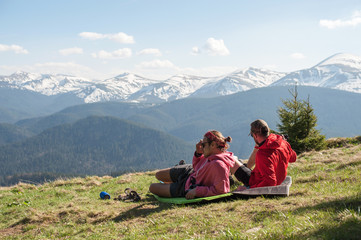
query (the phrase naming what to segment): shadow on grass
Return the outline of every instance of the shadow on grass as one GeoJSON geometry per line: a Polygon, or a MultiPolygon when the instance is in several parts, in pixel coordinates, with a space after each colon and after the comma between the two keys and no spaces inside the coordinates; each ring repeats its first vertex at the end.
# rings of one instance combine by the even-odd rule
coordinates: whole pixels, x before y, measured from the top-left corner
{"type": "Polygon", "coordinates": [[[359,193],[355,195],[350,197],[346,197],[336,200],[325,202],[320,203],[314,206],[309,207],[303,207],[296,210],[297,213],[310,212],[308,211],[317,210],[339,212],[348,209],[348,210],[352,209],[356,212],[358,212],[361,207],[361,192],[359,192],[359,193]]]}
{"type": "Polygon", "coordinates": [[[337,226],[332,222],[329,224],[323,224],[317,227],[317,230],[301,236],[300,237],[304,239],[314,238],[327,239],[361,239],[361,215],[360,211],[361,207],[361,192],[353,196],[342,198],[338,200],[335,200],[318,204],[314,206],[300,208],[295,211],[296,214],[301,214],[308,213],[314,211],[335,212],[335,218],[333,222],[338,222],[337,226]],[[347,214],[347,217],[342,217],[343,212],[347,214]]]}
{"type": "Polygon", "coordinates": [[[303,239],[310,239],[314,238],[321,239],[346,239],[350,240],[355,239],[355,240],[361,238],[361,221],[354,218],[352,219],[348,219],[340,223],[336,226],[325,226],[327,225],[320,226],[318,230],[302,236],[303,239]]]}
{"type": "Polygon", "coordinates": [[[134,218],[141,217],[145,217],[151,214],[163,211],[174,207],[172,205],[158,202],[151,194],[149,194],[145,196],[147,197],[138,203],[140,204],[119,215],[114,218],[113,217],[113,221],[118,222],[125,221],[134,218]],[[158,207],[153,207],[156,206],[158,207]]]}
{"type": "Polygon", "coordinates": [[[212,204],[222,202],[232,201],[242,199],[249,199],[250,197],[228,196],[230,197],[217,199],[206,201],[197,202],[185,204],[181,204],[167,203],[159,202],[152,194],[148,194],[146,198],[141,201],[138,205],[132,208],[127,211],[122,213],[113,219],[113,221],[118,222],[125,221],[134,218],[141,217],[145,217],[151,214],[157,213],[166,210],[179,207],[186,207],[197,208],[208,204],[212,204]]]}

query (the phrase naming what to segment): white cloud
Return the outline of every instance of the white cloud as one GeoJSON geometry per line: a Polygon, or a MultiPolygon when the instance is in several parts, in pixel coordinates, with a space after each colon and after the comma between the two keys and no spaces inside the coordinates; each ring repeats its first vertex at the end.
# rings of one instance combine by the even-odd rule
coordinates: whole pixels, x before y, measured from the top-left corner
{"type": "Polygon", "coordinates": [[[92,40],[96,40],[103,39],[105,38],[103,34],[96,33],[92,32],[81,32],[83,33],[79,33],[79,36],[86,39],[92,40]]]}
{"type": "Polygon", "coordinates": [[[291,53],[291,58],[296,59],[304,59],[305,58],[304,54],[300,53],[293,53],[292,55],[291,53]]]}
{"type": "Polygon", "coordinates": [[[120,43],[127,43],[131,44],[134,43],[134,39],[133,36],[130,36],[124,33],[120,32],[121,33],[113,34],[108,34],[104,35],[109,39],[120,43]]]}
{"type": "Polygon", "coordinates": [[[79,36],[86,39],[93,40],[107,39],[121,43],[131,44],[135,43],[133,36],[128,35],[122,32],[121,32],[114,34],[103,34],[91,32],[81,32],[83,33],[79,33],[79,36]]]}
{"type": "Polygon", "coordinates": [[[132,50],[129,48],[122,48],[124,49],[119,49],[115,51],[111,52],[109,52],[102,50],[97,53],[93,53],[92,55],[94,58],[105,59],[114,59],[127,58],[132,56],[132,50]]]}
{"type": "Polygon", "coordinates": [[[206,43],[205,48],[209,55],[216,56],[216,55],[225,56],[231,54],[225,45],[223,40],[222,39],[218,40],[213,38],[209,38],[206,43]]]}
{"type": "Polygon", "coordinates": [[[74,47],[75,48],[71,48],[63,49],[59,50],[59,53],[64,56],[66,56],[74,54],[83,54],[83,50],[82,48],[74,47]]]}
{"type": "Polygon", "coordinates": [[[168,60],[162,60],[156,59],[156,60],[145,62],[143,62],[136,66],[138,68],[156,69],[163,68],[171,68],[173,69],[177,67],[174,64],[168,60]]]}
{"type": "Polygon", "coordinates": [[[148,49],[144,49],[138,52],[137,55],[150,55],[159,56],[157,57],[162,56],[162,54],[160,50],[159,49],[151,48],[146,48],[148,49]]]}
{"type": "Polygon", "coordinates": [[[28,54],[29,52],[27,50],[20,46],[16,45],[6,45],[0,44],[0,52],[9,51],[13,51],[17,54],[28,54]]]}
{"type": "Polygon", "coordinates": [[[223,39],[219,39],[218,41],[217,39],[210,37],[212,38],[208,38],[208,39],[202,49],[202,50],[197,47],[193,47],[192,50],[191,54],[193,55],[197,55],[203,52],[204,52],[211,56],[226,56],[230,54],[229,50],[228,49],[225,45],[223,39]]]}
{"type": "Polygon", "coordinates": [[[321,27],[325,27],[330,29],[334,29],[340,27],[356,26],[360,24],[361,24],[361,11],[357,11],[350,17],[352,18],[346,19],[329,20],[323,19],[322,21],[321,19],[319,23],[321,27]]]}
{"type": "Polygon", "coordinates": [[[201,53],[200,49],[197,47],[193,47],[192,50],[191,54],[193,55],[197,55],[201,53]]]}

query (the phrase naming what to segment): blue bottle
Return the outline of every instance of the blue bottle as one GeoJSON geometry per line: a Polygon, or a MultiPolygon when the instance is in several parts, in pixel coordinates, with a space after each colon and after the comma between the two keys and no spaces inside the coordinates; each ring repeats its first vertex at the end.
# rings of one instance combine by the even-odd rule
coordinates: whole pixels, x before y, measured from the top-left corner
{"type": "Polygon", "coordinates": [[[110,196],[107,192],[103,191],[100,193],[100,198],[103,199],[110,199],[110,196]]]}

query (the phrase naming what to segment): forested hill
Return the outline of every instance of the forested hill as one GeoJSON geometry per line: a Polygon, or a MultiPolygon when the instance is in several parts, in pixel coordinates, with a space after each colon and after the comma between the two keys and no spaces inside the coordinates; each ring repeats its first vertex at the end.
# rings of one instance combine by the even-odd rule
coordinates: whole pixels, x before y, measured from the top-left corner
{"type": "Polygon", "coordinates": [[[3,145],[11,143],[20,141],[25,139],[33,135],[32,133],[23,128],[12,124],[4,123],[0,123],[0,146],[3,145]]]}
{"type": "Polygon", "coordinates": [[[0,161],[1,165],[0,174],[0,183],[4,184],[8,178],[6,176],[17,174],[19,178],[29,173],[48,173],[64,175],[102,175],[127,172],[138,171],[168,167],[177,163],[182,159],[190,161],[195,147],[177,138],[162,132],[143,127],[127,121],[112,117],[89,117],[70,124],[60,125],[49,129],[34,137],[29,138],[25,141],[0,147],[0,161]]]}

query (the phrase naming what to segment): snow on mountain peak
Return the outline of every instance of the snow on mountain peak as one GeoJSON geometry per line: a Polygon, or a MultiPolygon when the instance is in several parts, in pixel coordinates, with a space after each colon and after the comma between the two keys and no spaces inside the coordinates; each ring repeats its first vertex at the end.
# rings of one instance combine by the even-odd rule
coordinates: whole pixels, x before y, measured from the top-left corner
{"type": "Polygon", "coordinates": [[[323,87],[339,89],[361,93],[361,58],[350,54],[340,53],[328,58],[311,68],[292,72],[287,74],[260,68],[249,67],[244,69],[238,70],[224,76],[212,77],[204,77],[181,74],[176,75],[164,80],[152,80],[129,72],[125,72],[112,78],[94,81],[83,78],[73,76],[44,74],[21,72],[16,72],[9,76],[0,76],[0,88],[14,88],[38,92],[45,95],[54,95],[68,93],[73,94],[84,100],[85,103],[104,101],[121,101],[144,102],[158,103],[188,97],[212,97],[231,94],[256,88],[261,87],[281,85],[302,85],[323,87]]]}
{"type": "Polygon", "coordinates": [[[270,85],[294,85],[294,84],[310,86],[324,87],[343,90],[361,93],[361,58],[350,54],[336,54],[321,62],[315,66],[311,68],[293,72],[289,74],[272,84],[270,85]]]}
{"type": "Polygon", "coordinates": [[[33,91],[38,92],[45,95],[53,95],[75,91],[82,89],[85,85],[90,84],[88,80],[83,78],[64,75],[56,75],[44,74],[30,73],[19,71],[9,76],[5,76],[1,77],[0,82],[6,83],[7,87],[33,91]]]}
{"type": "Polygon", "coordinates": [[[343,53],[338,53],[326,59],[315,66],[315,67],[319,67],[331,65],[342,65],[357,69],[361,69],[361,57],[349,54],[343,53]]]}
{"type": "Polygon", "coordinates": [[[281,73],[268,70],[250,67],[245,69],[235,71],[228,75],[220,77],[210,82],[203,86],[192,94],[191,96],[198,97],[210,97],[233,94],[242,91],[246,91],[254,88],[267,86],[285,75],[285,73],[281,73]]]}

